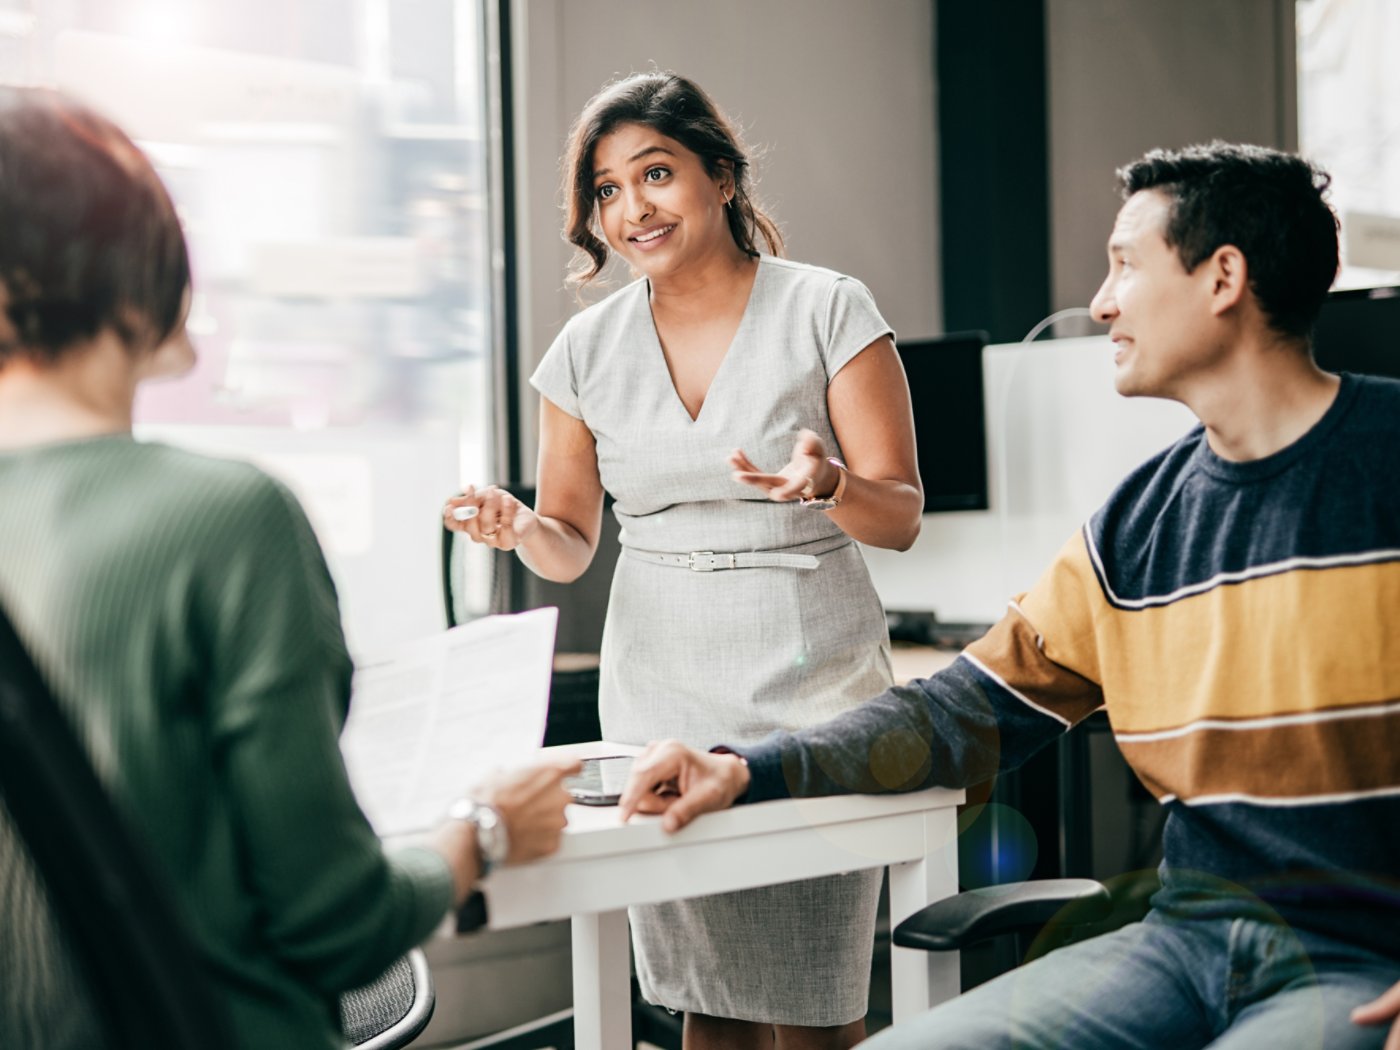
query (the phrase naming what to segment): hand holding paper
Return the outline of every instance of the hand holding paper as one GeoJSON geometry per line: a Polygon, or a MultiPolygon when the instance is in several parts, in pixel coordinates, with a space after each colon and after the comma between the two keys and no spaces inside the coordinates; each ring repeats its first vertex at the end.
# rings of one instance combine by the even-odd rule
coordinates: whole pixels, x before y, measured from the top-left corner
{"type": "Polygon", "coordinates": [[[544,737],[557,609],[546,608],[510,616],[486,617],[400,648],[392,656],[363,664],[355,673],[350,715],[340,745],[358,799],[380,837],[425,830],[441,819],[449,804],[496,770],[532,760],[544,737]]]}

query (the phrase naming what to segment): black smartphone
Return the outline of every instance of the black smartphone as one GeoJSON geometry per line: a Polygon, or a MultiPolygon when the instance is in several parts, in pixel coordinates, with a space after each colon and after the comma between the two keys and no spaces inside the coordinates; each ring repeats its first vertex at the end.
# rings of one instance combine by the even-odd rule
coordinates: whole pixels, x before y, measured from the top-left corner
{"type": "Polygon", "coordinates": [[[582,760],[583,768],[579,774],[565,779],[565,787],[575,802],[586,805],[604,806],[617,804],[630,772],[633,761],[632,756],[608,756],[596,758],[586,758],[582,760]]]}

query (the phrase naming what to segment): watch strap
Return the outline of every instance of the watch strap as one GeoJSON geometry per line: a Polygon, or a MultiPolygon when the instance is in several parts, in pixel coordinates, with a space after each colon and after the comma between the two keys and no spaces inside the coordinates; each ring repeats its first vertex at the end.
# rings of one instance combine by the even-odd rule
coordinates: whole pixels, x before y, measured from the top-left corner
{"type": "Polygon", "coordinates": [[[488,921],[487,903],[484,894],[479,890],[472,890],[463,904],[456,912],[456,933],[468,933],[486,926],[488,921]]]}
{"type": "Polygon", "coordinates": [[[800,505],[814,509],[829,510],[839,506],[843,498],[848,478],[848,469],[842,461],[831,456],[826,461],[838,469],[838,478],[835,488],[829,496],[815,496],[801,500],[800,505]]]}
{"type": "Polygon", "coordinates": [[[498,811],[491,805],[469,798],[462,798],[453,803],[448,812],[448,817],[472,824],[475,830],[475,840],[479,874],[478,878],[485,878],[493,868],[503,863],[509,852],[509,840],[505,825],[498,811]]]}

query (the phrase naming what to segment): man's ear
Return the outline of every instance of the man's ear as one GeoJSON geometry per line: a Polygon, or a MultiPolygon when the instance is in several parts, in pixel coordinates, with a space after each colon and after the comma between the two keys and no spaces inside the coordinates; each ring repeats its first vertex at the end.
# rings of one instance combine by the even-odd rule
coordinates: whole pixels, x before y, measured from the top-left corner
{"type": "Polygon", "coordinates": [[[1219,316],[1240,304],[1249,288],[1247,260],[1242,252],[1235,246],[1227,244],[1218,248],[1204,264],[1203,276],[1209,280],[1212,314],[1219,316]]]}

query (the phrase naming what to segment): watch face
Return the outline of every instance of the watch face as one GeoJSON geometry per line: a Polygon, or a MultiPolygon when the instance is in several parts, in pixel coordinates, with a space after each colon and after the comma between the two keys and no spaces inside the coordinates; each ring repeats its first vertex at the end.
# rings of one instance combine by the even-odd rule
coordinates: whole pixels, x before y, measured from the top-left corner
{"type": "Polygon", "coordinates": [[[482,853],[492,865],[503,863],[508,850],[507,836],[501,824],[499,816],[495,810],[486,806],[479,806],[473,820],[477,829],[477,840],[482,853]]]}
{"type": "Polygon", "coordinates": [[[479,807],[475,801],[469,798],[459,798],[450,805],[447,811],[447,816],[451,819],[475,822],[475,815],[479,807]]]}
{"type": "Polygon", "coordinates": [[[502,863],[508,850],[508,839],[497,812],[491,807],[469,798],[463,798],[455,801],[448,809],[449,818],[467,822],[475,826],[478,848],[483,858],[490,864],[502,863]]]}
{"type": "Polygon", "coordinates": [[[476,825],[477,833],[477,842],[482,854],[493,863],[497,862],[496,849],[496,841],[494,833],[494,826],[487,826],[477,821],[476,825]]]}

